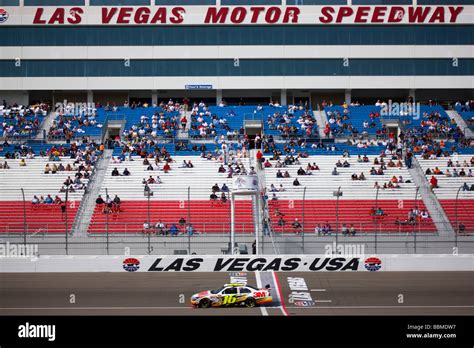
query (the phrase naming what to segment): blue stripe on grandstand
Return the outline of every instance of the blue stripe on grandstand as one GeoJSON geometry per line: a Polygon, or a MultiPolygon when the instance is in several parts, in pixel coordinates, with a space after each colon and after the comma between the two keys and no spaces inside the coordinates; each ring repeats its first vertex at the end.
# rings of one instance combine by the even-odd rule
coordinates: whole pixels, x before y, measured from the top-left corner
{"type": "Polygon", "coordinates": [[[281,0],[221,0],[221,5],[231,6],[238,5],[281,5],[281,0]]]}
{"type": "Polygon", "coordinates": [[[412,5],[412,0],[352,0],[352,5],[412,5]]]}
{"type": "Polygon", "coordinates": [[[287,5],[337,5],[347,5],[347,0],[287,0],[287,5]]]}
{"type": "Polygon", "coordinates": [[[277,25],[269,26],[241,25],[183,26],[178,26],[0,26],[0,46],[182,46],[255,45],[259,46],[276,45],[474,45],[474,25],[317,25],[309,25],[287,26],[277,25]]]}
{"type": "Polygon", "coordinates": [[[449,5],[472,5],[474,4],[474,0],[417,0],[417,4],[420,5],[444,5],[442,6],[449,5]]]}
{"type": "Polygon", "coordinates": [[[24,0],[24,6],[84,6],[85,4],[85,0],[59,0],[61,1],[55,0],[24,0]]]}
{"type": "Polygon", "coordinates": [[[90,6],[119,6],[128,5],[132,6],[139,5],[150,5],[150,0],[90,0],[90,6]]]}
{"type": "Polygon", "coordinates": [[[138,60],[131,60],[131,67],[125,67],[122,60],[22,60],[21,67],[15,67],[12,60],[0,60],[0,77],[62,77],[127,76],[252,76],[467,76],[474,75],[474,59],[458,59],[459,67],[453,67],[451,59],[350,59],[350,67],[344,67],[341,59],[240,59],[240,66],[235,68],[233,59],[218,59],[138,60]]]}
{"type": "Polygon", "coordinates": [[[173,6],[180,5],[184,6],[203,5],[216,5],[216,0],[155,0],[155,4],[158,6],[173,6]]]}

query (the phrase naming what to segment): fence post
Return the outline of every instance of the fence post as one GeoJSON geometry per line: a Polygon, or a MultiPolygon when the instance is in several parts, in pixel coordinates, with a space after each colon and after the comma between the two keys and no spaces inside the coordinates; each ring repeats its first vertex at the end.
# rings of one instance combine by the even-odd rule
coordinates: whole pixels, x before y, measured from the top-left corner
{"type": "Polygon", "coordinates": [[[375,224],[375,254],[377,254],[377,239],[378,235],[377,230],[377,218],[378,206],[378,202],[379,188],[377,185],[376,190],[376,204],[374,218],[375,224]]]}
{"type": "Polygon", "coordinates": [[[27,236],[26,238],[27,233],[27,229],[26,214],[26,202],[25,197],[24,190],[22,187],[21,189],[23,200],[23,212],[24,218],[23,216],[24,227],[23,236],[25,249],[26,251],[26,242],[27,236]]]}
{"type": "MultiPolygon", "coordinates": [[[[419,187],[416,187],[415,198],[415,210],[416,214],[414,218],[415,221],[413,226],[414,240],[414,249],[415,255],[417,252],[417,241],[416,237],[417,235],[416,230],[416,226],[418,218],[418,200],[417,202],[418,197],[419,187]]],[[[421,220],[420,218],[419,224],[421,224],[421,220]]]]}
{"type": "Polygon", "coordinates": [[[66,244],[65,247],[66,251],[66,255],[68,255],[69,250],[68,249],[68,197],[69,189],[70,188],[66,187],[65,200],[65,240],[66,244]]]}
{"type": "Polygon", "coordinates": [[[106,208],[105,206],[106,212],[106,245],[107,255],[109,255],[109,210],[108,203],[109,197],[108,190],[106,187],[106,208]]]}
{"type": "MultiPolygon", "coordinates": [[[[187,191],[187,197],[188,203],[187,201],[188,208],[187,206],[188,214],[188,223],[190,223],[190,186],[188,186],[187,191]]],[[[189,233],[187,233],[188,243],[188,254],[191,254],[191,237],[189,233]]],[[[186,232],[186,229],[185,230],[186,232]]]]}
{"type": "Polygon", "coordinates": [[[305,233],[305,201],[306,191],[306,187],[305,185],[303,193],[302,210],[302,246],[303,254],[305,254],[305,241],[304,237],[305,233]]]}
{"type": "Polygon", "coordinates": [[[458,202],[459,194],[463,186],[460,186],[458,189],[456,196],[455,207],[455,246],[457,249],[458,243],[459,223],[458,218],[458,202]]]}
{"type": "Polygon", "coordinates": [[[341,186],[339,186],[338,190],[333,192],[333,196],[335,196],[337,197],[336,204],[336,229],[335,234],[336,232],[336,246],[335,244],[336,254],[337,252],[338,241],[339,223],[339,199],[343,194],[341,190],[341,186]]]}

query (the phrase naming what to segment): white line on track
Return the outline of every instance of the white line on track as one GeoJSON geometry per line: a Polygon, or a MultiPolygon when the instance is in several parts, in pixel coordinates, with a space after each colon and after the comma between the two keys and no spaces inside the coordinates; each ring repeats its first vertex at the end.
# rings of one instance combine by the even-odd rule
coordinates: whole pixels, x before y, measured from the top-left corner
{"type": "Polygon", "coordinates": [[[314,300],[315,303],[330,303],[333,301],[331,300],[314,300]]]}
{"type": "MultiPolygon", "coordinates": [[[[262,281],[260,277],[260,272],[256,271],[258,272],[255,272],[256,278],[257,286],[260,290],[262,287],[262,281]]],[[[259,307],[263,316],[268,316],[268,312],[266,308],[263,306],[261,306],[259,307]]]]}
{"type": "Polygon", "coordinates": [[[310,289],[311,292],[324,292],[327,290],[325,289],[310,289]]]}
{"type": "Polygon", "coordinates": [[[279,298],[279,300],[281,304],[279,307],[285,317],[289,315],[287,311],[286,307],[284,303],[284,299],[282,294],[279,282],[276,273],[272,271],[271,273],[272,273],[273,280],[276,287],[276,292],[279,298]]]}
{"type": "Polygon", "coordinates": [[[13,308],[0,308],[0,311],[5,310],[109,310],[107,309],[115,310],[132,309],[130,310],[139,309],[177,309],[182,309],[193,310],[193,307],[26,307],[22,308],[18,307],[13,308]]]}
{"type": "Polygon", "coordinates": [[[368,309],[372,308],[376,309],[391,308],[474,308],[474,306],[459,306],[455,305],[451,306],[447,305],[448,306],[406,306],[400,305],[402,306],[323,306],[301,307],[295,306],[291,307],[287,307],[287,308],[294,309],[307,309],[316,308],[343,309],[353,309],[364,308],[368,309]]]}

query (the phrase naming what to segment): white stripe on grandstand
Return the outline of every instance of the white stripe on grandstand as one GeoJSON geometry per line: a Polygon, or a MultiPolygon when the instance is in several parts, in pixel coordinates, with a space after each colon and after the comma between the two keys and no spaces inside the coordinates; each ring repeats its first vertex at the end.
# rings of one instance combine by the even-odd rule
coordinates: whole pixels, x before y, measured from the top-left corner
{"type": "Polygon", "coordinates": [[[386,58],[471,58],[474,46],[470,45],[448,45],[444,46],[422,45],[389,45],[385,46],[369,45],[297,45],[293,46],[277,45],[245,45],[239,46],[234,46],[108,46],[104,47],[92,46],[68,46],[64,47],[50,46],[32,46],[24,47],[12,46],[2,47],[0,54],[0,59],[11,59],[18,57],[25,59],[120,59],[126,57],[133,59],[233,59],[237,57],[241,59],[257,58],[262,59],[295,58],[301,59],[306,58],[386,58]]]}
{"type": "MultiPolygon", "coordinates": [[[[260,274],[261,273],[257,271],[256,273],[255,271],[257,286],[260,290],[262,287],[262,282],[260,274]]],[[[261,306],[259,307],[263,316],[268,316],[268,312],[266,308],[263,306],[261,306]]]]}
{"type": "Polygon", "coordinates": [[[428,89],[432,88],[455,89],[472,89],[472,83],[474,76],[227,76],[223,77],[213,76],[196,76],[191,78],[187,76],[165,77],[145,77],[141,76],[135,77],[123,77],[118,76],[114,77],[6,77],[0,78],[0,90],[63,90],[67,91],[88,90],[155,90],[166,86],[168,90],[182,90],[186,84],[203,84],[212,85],[214,89],[248,89],[249,85],[254,89],[268,89],[268,85],[275,89],[312,89],[318,86],[323,86],[327,89],[366,89],[368,85],[373,89],[386,89],[388,83],[392,89],[428,89]]]}

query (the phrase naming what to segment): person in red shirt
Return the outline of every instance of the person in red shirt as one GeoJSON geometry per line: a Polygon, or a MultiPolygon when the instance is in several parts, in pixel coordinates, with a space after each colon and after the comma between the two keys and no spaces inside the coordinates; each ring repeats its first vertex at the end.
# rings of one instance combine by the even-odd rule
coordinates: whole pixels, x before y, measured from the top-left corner
{"type": "Polygon", "coordinates": [[[182,120],[181,118],[181,123],[183,131],[185,128],[186,130],[187,120],[186,116],[183,116],[182,120]]]}
{"type": "Polygon", "coordinates": [[[168,173],[169,170],[171,170],[171,168],[169,164],[167,163],[166,163],[163,168],[164,173],[168,173]]]}
{"type": "Polygon", "coordinates": [[[437,188],[438,187],[437,182],[438,184],[438,179],[434,176],[432,176],[430,181],[431,185],[431,189],[437,188]]]}

